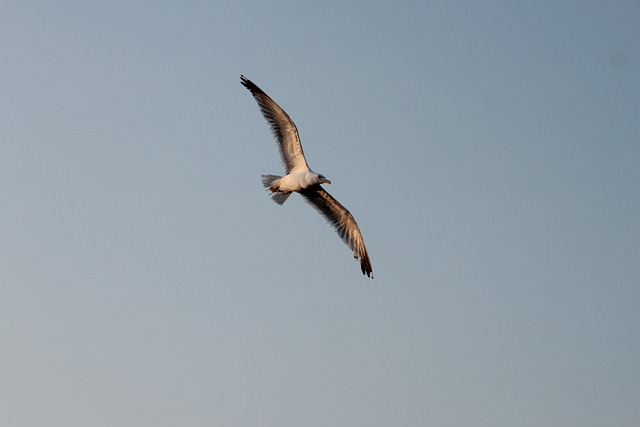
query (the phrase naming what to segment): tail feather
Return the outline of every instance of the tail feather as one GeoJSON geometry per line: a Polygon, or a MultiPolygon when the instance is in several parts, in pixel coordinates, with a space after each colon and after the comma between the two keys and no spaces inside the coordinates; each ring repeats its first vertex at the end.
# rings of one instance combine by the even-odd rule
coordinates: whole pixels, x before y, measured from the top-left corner
{"type": "Polygon", "coordinates": [[[279,181],[282,177],[277,175],[262,175],[262,185],[266,188],[277,188],[279,181]]]}
{"type": "Polygon", "coordinates": [[[274,192],[271,197],[277,204],[282,205],[288,198],[291,194],[291,192],[274,192]]]}
{"type": "Polygon", "coordinates": [[[277,190],[279,182],[282,177],[277,175],[262,175],[262,183],[264,187],[270,189],[272,192],[271,198],[278,204],[281,205],[287,200],[291,193],[292,192],[281,192],[277,190]]]}

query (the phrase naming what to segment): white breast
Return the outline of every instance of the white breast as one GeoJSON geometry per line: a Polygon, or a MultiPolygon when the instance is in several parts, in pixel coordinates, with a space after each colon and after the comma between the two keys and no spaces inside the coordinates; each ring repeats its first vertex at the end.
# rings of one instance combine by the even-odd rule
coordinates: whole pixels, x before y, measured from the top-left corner
{"type": "Polygon", "coordinates": [[[307,170],[308,171],[293,172],[283,177],[280,182],[279,187],[279,191],[299,191],[317,183],[317,174],[311,171],[307,170]]]}

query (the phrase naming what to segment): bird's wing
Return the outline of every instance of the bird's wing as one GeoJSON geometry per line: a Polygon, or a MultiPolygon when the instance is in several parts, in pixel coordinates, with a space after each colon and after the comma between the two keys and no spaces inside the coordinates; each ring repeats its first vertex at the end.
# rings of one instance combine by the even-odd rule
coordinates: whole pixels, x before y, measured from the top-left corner
{"type": "Polygon", "coordinates": [[[305,198],[309,204],[313,206],[333,227],[344,242],[352,249],[354,258],[359,259],[362,273],[372,278],[372,266],[365,245],[362,235],[354,218],[349,211],[318,184],[311,186],[300,192],[305,198]]]}
{"type": "Polygon", "coordinates": [[[294,169],[306,170],[308,167],[303,151],[296,126],[284,110],[263,91],[256,85],[244,76],[241,76],[241,82],[252,94],[258,104],[262,114],[270,126],[272,133],[278,144],[282,162],[287,174],[294,169]]]}

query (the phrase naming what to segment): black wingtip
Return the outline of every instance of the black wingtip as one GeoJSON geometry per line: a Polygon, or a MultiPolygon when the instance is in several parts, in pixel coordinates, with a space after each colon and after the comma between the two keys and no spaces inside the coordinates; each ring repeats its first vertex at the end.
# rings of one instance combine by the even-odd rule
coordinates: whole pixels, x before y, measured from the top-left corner
{"type": "Polygon", "coordinates": [[[373,273],[371,265],[369,261],[365,259],[361,260],[361,270],[363,274],[372,279],[373,279],[373,273]]]}
{"type": "Polygon", "coordinates": [[[253,95],[260,94],[264,94],[264,91],[263,91],[255,84],[250,80],[243,75],[240,76],[241,80],[241,84],[250,91],[253,95]]]}
{"type": "Polygon", "coordinates": [[[363,274],[370,278],[373,279],[373,272],[371,263],[367,253],[365,252],[363,257],[360,258],[356,255],[354,253],[354,257],[359,258],[362,275],[363,274]]]}

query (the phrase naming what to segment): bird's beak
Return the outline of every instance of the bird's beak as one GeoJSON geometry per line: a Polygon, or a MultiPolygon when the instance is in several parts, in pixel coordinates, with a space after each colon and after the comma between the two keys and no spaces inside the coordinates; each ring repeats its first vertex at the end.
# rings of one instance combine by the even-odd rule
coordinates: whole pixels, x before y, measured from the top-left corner
{"type": "Polygon", "coordinates": [[[322,182],[322,183],[331,184],[331,181],[327,179],[324,179],[322,182]]]}

